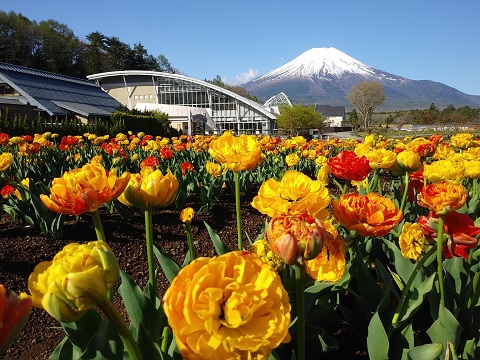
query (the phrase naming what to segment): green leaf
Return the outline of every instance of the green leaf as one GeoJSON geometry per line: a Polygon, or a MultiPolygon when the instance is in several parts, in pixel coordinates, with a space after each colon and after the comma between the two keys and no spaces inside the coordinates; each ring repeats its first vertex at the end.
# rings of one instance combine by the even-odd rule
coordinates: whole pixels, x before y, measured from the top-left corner
{"type": "Polygon", "coordinates": [[[404,309],[400,315],[399,322],[402,322],[406,320],[411,316],[419,309],[428,293],[433,289],[434,281],[436,275],[434,272],[433,274],[412,291],[408,296],[404,304],[403,309],[404,309]]]}
{"type": "Polygon", "coordinates": [[[63,328],[70,340],[73,346],[82,351],[86,348],[91,339],[99,330],[102,318],[98,312],[92,309],[85,313],[83,317],[77,321],[72,323],[61,323],[63,328]]]}
{"type": "Polygon", "coordinates": [[[442,354],[443,348],[442,344],[436,343],[431,343],[433,344],[428,344],[416,347],[408,351],[408,356],[410,360],[433,360],[437,359],[442,354]]]}
{"type": "Polygon", "coordinates": [[[427,335],[428,334],[433,343],[438,343],[443,345],[446,350],[448,346],[448,343],[452,343],[455,349],[458,346],[462,329],[459,323],[451,312],[443,306],[440,306],[439,311],[438,318],[431,326],[427,331],[427,335]]]}
{"type": "Polygon", "coordinates": [[[231,249],[224,243],[223,243],[219,237],[211,227],[205,222],[204,223],[205,225],[212,241],[214,245],[216,251],[218,255],[222,255],[226,253],[231,251],[231,249]]]}
{"type": "Polygon", "coordinates": [[[105,359],[114,360],[122,360],[130,357],[124,357],[124,348],[123,343],[115,328],[107,318],[100,325],[100,330],[91,340],[81,357],[82,359],[101,360],[105,359]]]}
{"type": "Polygon", "coordinates": [[[170,283],[171,283],[180,270],[180,267],[171,257],[161,246],[160,244],[154,242],[154,252],[165,275],[170,283]]]}
{"type": "Polygon", "coordinates": [[[50,356],[48,360],[67,360],[78,359],[78,357],[82,354],[78,353],[78,354],[74,352],[73,346],[68,337],[66,336],[57,346],[50,356]]]}
{"type": "Polygon", "coordinates": [[[131,324],[135,329],[139,330],[143,327],[148,334],[153,340],[158,338],[161,324],[159,324],[160,319],[159,312],[152,303],[149,298],[146,297],[138,286],[129,275],[122,270],[120,274],[121,276],[122,282],[119,288],[119,292],[124,302],[131,324]]]}
{"type": "Polygon", "coordinates": [[[387,334],[377,311],[373,316],[368,327],[367,346],[370,359],[383,360],[388,360],[389,340],[387,334]]]}

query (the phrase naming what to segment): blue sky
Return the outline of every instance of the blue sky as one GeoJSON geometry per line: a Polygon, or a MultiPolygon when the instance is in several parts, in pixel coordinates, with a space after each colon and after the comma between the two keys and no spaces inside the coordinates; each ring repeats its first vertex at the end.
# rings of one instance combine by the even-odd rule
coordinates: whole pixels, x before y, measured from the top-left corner
{"type": "Polygon", "coordinates": [[[82,40],[91,32],[98,31],[107,36],[114,36],[131,45],[140,42],[154,56],[165,55],[172,65],[186,75],[199,79],[212,79],[219,74],[228,84],[241,83],[279,67],[312,47],[334,47],[362,62],[381,70],[412,79],[438,81],[468,94],[480,95],[480,0],[405,0],[401,1],[377,0],[317,0],[275,1],[259,0],[227,1],[189,0],[165,1],[85,0],[77,2],[53,0],[11,0],[2,2],[0,9],[6,12],[13,11],[38,22],[53,19],[68,26],[82,40]]]}

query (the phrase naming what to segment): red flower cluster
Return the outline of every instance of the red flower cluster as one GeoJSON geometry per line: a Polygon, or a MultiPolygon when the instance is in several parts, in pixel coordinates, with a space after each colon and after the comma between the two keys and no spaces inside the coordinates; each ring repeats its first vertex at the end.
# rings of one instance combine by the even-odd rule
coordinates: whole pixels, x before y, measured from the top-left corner
{"type": "Polygon", "coordinates": [[[173,158],[174,154],[173,150],[167,147],[165,147],[160,150],[160,155],[162,159],[169,159],[173,158]]]}
{"type": "Polygon", "coordinates": [[[369,164],[369,160],[365,156],[359,157],[352,151],[342,151],[336,155],[330,158],[327,163],[331,171],[334,176],[340,179],[344,179],[357,181],[361,181],[365,179],[369,174],[372,170],[369,164]]]}
{"type": "Polygon", "coordinates": [[[69,135],[67,136],[63,136],[60,143],[59,148],[59,149],[63,151],[70,150],[74,145],[78,144],[79,140],[78,138],[74,136],[69,135]]]}
{"type": "Polygon", "coordinates": [[[1,196],[6,199],[7,198],[9,198],[15,192],[15,188],[11,185],[6,185],[2,187],[0,191],[1,196]]]}
{"type": "Polygon", "coordinates": [[[183,175],[185,175],[187,171],[193,171],[194,169],[194,165],[188,162],[182,162],[181,166],[182,174],[183,175]]]}
{"type": "Polygon", "coordinates": [[[10,138],[8,134],[4,133],[0,133],[0,145],[4,145],[7,144],[10,138]]]}
{"type": "Polygon", "coordinates": [[[154,169],[156,169],[157,165],[159,165],[160,162],[159,161],[155,156],[148,156],[150,157],[146,157],[140,164],[140,168],[142,169],[146,167],[150,167],[154,169]]]}
{"type": "Polygon", "coordinates": [[[108,143],[102,143],[102,149],[108,153],[109,155],[118,157],[122,157],[126,160],[127,156],[123,147],[114,139],[113,139],[108,143]]]}

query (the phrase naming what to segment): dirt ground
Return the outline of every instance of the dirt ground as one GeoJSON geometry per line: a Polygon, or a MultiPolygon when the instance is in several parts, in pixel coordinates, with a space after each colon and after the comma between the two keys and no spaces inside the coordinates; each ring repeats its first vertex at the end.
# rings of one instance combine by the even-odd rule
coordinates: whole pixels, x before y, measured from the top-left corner
{"type": "MultiPolygon", "coordinates": [[[[49,260],[68,243],[92,241],[96,239],[92,221],[87,215],[77,218],[68,218],[64,226],[64,237],[58,240],[42,236],[40,232],[22,223],[14,222],[4,212],[0,216],[0,282],[4,284],[7,291],[28,292],[27,287],[28,277],[38,262],[49,260]]],[[[147,260],[144,237],[144,215],[137,212],[130,221],[125,221],[116,213],[111,214],[104,208],[100,208],[100,214],[108,242],[118,259],[120,265],[143,289],[148,279],[147,260]]],[[[13,345],[3,356],[4,360],[20,360],[47,359],[64,336],[64,332],[55,320],[43,310],[33,309],[26,325],[13,345]]],[[[214,229],[223,241],[233,249],[236,249],[237,236],[234,195],[225,195],[210,211],[197,214],[192,223],[193,237],[197,256],[215,256],[214,248],[204,224],[205,221],[214,229]]],[[[174,208],[156,210],[153,217],[155,241],[160,243],[163,247],[180,264],[188,250],[185,233],[184,225],[179,218],[179,211],[174,208]]],[[[348,326],[342,326],[331,336],[339,343],[340,350],[325,354],[319,354],[319,359],[366,359],[363,343],[353,338],[348,326]]],[[[242,230],[254,240],[260,232],[267,218],[249,205],[254,195],[242,196],[242,230]]],[[[165,277],[159,276],[159,291],[163,295],[169,284],[165,277]]],[[[121,300],[117,293],[114,300],[118,308],[122,307],[121,300]]],[[[201,206],[194,201],[186,204],[196,210],[201,206]]],[[[248,238],[244,235],[244,247],[249,249],[248,238]]]]}

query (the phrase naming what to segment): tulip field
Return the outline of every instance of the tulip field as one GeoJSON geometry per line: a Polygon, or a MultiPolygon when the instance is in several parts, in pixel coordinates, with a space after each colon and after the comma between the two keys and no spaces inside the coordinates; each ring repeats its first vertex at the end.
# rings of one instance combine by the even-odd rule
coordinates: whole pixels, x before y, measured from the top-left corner
{"type": "Polygon", "coordinates": [[[97,239],[67,244],[52,257],[30,265],[28,281],[17,288],[5,288],[0,270],[0,353],[10,354],[8,348],[23,346],[14,339],[37,312],[46,312],[66,335],[49,354],[38,357],[56,359],[341,359],[344,333],[359,347],[355,359],[480,359],[480,250],[477,243],[480,235],[480,140],[470,133],[459,133],[446,140],[441,135],[396,139],[368,134],[363,141],[334,139],[326,140],[245,135],[236,136],[227,131],[220,136],[186,136],[163,138],[141,133],[117,134],[115,138],[91,134],[59,137],[51,133],[17,136],[0,133],[0,188],[3,213],[52,241],[63,238],[68,225],[77,218],[90,223],[97,239]],[[140,228],[146,271],[142,280],[123,270],[125,251],[110,241],[123,230],[103,225],[106,213],[140,228]],[[175,217],[168,220],[184,229],[184,250],[168,248],[156,232],[156,213],[166,210],[175,217]],[[232,202],[230,217],[236,228],[227,240],[206,221],[197,221],[227,200],[232,202]],[[214,255],[206,256],[196,238],[199,224],[208,234],[207,246],[214,255]],[[242,217],[246,205],[256,215],[254,227],[242,217]]]}

